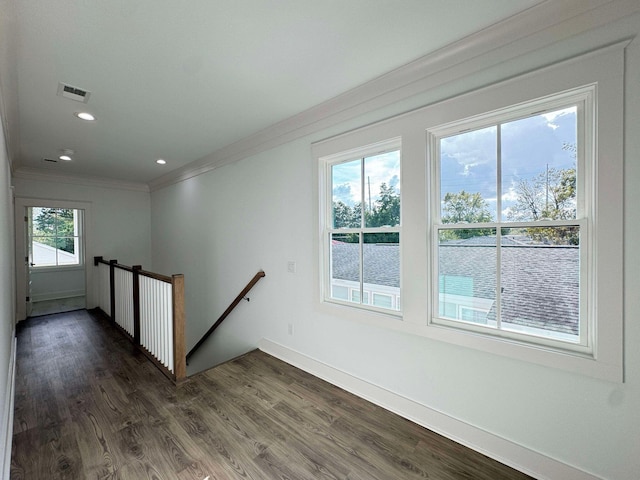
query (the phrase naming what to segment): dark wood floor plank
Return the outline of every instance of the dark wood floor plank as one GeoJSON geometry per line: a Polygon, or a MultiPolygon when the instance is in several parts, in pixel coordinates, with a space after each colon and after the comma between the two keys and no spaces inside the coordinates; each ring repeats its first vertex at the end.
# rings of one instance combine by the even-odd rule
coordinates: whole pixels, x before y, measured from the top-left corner
{"type": "Polygon", "coordinates": [[[521,480],[529,477],[515,471],[259,351],[255,351],[193,377],[176,387],[102,316],[92,312],[79,311],[32,319],[18,325],[17,369],[11,480],[69,479],[226,480],[311,479],[384,480],[428,478],[442,480],[521,480]]]}

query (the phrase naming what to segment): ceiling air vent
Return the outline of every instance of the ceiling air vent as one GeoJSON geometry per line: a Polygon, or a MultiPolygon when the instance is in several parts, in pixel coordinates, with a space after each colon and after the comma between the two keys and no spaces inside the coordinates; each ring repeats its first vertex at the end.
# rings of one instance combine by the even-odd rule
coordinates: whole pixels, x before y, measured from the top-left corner
{"type": "Polygon", "coordinates": [[[88,101],[91,93],[83,89],[71,86],[60,82],[58,86],[57,95],[76,101],[84,103],[88,103],[88,101]]]}

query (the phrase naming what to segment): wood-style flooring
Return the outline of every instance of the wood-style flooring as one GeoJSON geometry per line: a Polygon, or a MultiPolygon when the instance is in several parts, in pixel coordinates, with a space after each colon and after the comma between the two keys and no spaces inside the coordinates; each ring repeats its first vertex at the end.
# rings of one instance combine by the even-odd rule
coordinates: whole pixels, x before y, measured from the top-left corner
{"type": "Polygon", "coordinates": [[[65,298],[33,302],[30,317],[40,316],[73,311],[75,310],[84,309],[86,305],[85,300],[85,295],[81,296],[71,297],[65,298]]]}
{"type": "Polygon", "coordinates": [[[133,479],[191,479],[195,480],[248,479],[361,479],[477,479],[481,480],[524,479],[529,477],[429,431],[257,350],[192,378],[176,388],[103,317],[85,310],[31,319],[18,325],[17,373],[11,479],[133,479]]]}

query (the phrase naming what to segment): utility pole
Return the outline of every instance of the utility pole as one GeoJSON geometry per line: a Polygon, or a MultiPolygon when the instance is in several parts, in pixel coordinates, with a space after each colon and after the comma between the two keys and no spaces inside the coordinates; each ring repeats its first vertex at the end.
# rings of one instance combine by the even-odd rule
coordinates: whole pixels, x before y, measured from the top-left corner
{"type": "Polygon", "coordinates": [[[548,211],[549,191],[549,166],[547,162],[546,167],[546,191],[545,210],[545,214],[548,215],[548,211]]]}
{"type": "Polygon", "coordinates": [[[369,201],[368,199],[369,207],[369,212],[373,211],[372,210],[371,197],[371,191],[370,178],[371,177],[367,176],[368,188],[368,193],[369,201]]]}

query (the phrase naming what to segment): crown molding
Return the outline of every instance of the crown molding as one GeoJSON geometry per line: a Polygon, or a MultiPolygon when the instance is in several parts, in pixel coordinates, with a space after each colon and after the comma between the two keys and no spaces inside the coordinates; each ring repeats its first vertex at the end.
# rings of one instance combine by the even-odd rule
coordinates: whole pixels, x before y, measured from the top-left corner
{"type": "Polygon", "coordinates": [[[373,110],[384,107],[481,71],[631,15],[640,11],[640,3],[636,0],[545,0],[537,5],[378,77],[364,84],[313,107],[153,180],[149,184],[150,190],[154,191],[199,175],[263,151],[325,129],[334,124],[351,119],[373,110]]]}
{"type": "Polygon", "coordinates": [[[92,176],[68,175],[53,173],[47,170],[25,167],[18,167],[12,172],[12,177],[22,179],[34,181],[41,181],[49,183],[56,183],[71,184],[96,187],[144,192],[150,192],[149,187],[146,183],[129,182],[118,180],[92,176]]]}

